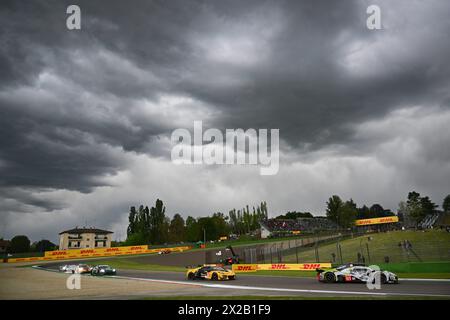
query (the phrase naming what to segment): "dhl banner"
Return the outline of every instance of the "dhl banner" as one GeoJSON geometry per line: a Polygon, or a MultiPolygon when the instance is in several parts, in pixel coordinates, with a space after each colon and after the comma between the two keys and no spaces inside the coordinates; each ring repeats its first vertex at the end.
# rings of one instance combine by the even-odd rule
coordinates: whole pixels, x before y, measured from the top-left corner
{"type": "Polygon", "coordinates": [[[142,254],[157,253],[163,251],[177,252],[176,251],[181,252],[192,248],[188,246],[165,248],[160,248],[148,249],[147,245],[142,246],[116,247],[109,248],[85,249],[59,250],[45,252],[45,256],[43,257],[10,258],[5,261],[10,263],[19,262],[45,261],[52,260],[60,260],[90,257],[104,257],[120,255],[127,255],[142,254]]]}
{"type": "Polygon", "coordinates": [[[355,223],[356,226],[371,225],[377,224],[394,223],[399,221],[398,217],[396,216],[388,216],[390,217],[385,217],[368,219],[364,219],[356,220],[355,223]]]}
{"type": "Polygon", "coordinates": [[[233,264],[232,266],[232,270],[235,272],[256,272],[257,270],[257,266],[259,265],[253,264],[233,264]]]}
{"type": "Polygon", "coordinates": [[[91,256],[108,254],[112,254],[128,252],[135,253],[145,253],[148,249],[148,245],[143,245],[139,246],[116,247],[104,248],[95,248],[73,249],[65,250],[45,251],[45,257],[64,256],[64,257],[77,256],[91,256]]]}
{"type": "Polygon", "coordinates": [[[233,264],[232,269],[235,272],[254,272],[262,270],[279,270],[277,271],[290,270],[303,271],[314,270],[318,268],[331,268],[331,263],[314,263],[294,264],[290,264],[278,263],[276,264],[233,264]]]}

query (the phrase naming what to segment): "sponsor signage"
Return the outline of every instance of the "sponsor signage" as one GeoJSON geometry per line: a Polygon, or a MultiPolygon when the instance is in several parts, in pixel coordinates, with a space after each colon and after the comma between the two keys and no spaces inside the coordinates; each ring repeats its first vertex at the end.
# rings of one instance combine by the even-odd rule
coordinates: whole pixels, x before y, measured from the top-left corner
{"type": "Polygon", "coordinates": [[[101,254],[101,255],[111,253],[115,254],[116,253],[122,253],[129,252],[133,253],[140,252],[144,252],[149,248],[146,244],[141,246],[132,246],[122,247],[100,248],[92,248],[74,249],[64,250],[46,251],[45,254],[46,257],[63,256],[89,256],[101,254]]]}
{"type": "Polygon", "coordinates": [[[191,249],[192,248],[188,246],[167,248],[162,248],[148,249],[148,245],[144,245],[140,246],[116,247],[109,248],[83,249],[60,250],[52,251],[46,251],[44,257],[11,258],[6,261],[10,263],[19,262],[41,261],[44,260],[59,260],[80,258],[87,257],[100,257],[104,256],[127,255],[150,253],[157,253],[162,250],[167,250],[173,252],[179,251],[180,252],[191,249]]]}
{"type": "Polygon", "coordinates": [[[232,266],[232,270],[235,272],[256,272],[257,270],[257,266],[259,265],[253,264],[233,264],[232,266]]]}
{"type": "Polygon", "coordinates": [[[232,268],[234,272],[254,272],[260,270],[276,270],[280,271],[287,270],[307,271],[309,270],[313,271],[319,268],[331,268],[331,263],[314,263],[294,264],[290,264],[279,263],[275,264],[233,264],[232,268]]]}
{"type": "Polygon", "coordinates": [[[368,219],[364,219],[356,220],[355,223],[356,226],[372,225],[376,224],[395,223],[399,221],[398,217],[396,216],[390,216],[388,217],[374,218],[368,219]]]}

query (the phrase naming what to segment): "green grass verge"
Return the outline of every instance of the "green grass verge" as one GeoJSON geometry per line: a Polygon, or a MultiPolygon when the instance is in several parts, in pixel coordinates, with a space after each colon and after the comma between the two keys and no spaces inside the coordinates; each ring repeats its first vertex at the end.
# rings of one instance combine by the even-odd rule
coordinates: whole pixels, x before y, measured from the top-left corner
{"type": "Polygon", "coordinates": [[[383,264],[379,264],[380,268],[389,270],[390,271],[398,273],[446,273],[450,274],[450,261],[448,262],[434,262],[412,263],[401,263],[383,264]]]}
{"type": "Polygon", "coordinates": [[[398,273],[398,276],[401,278],[406,278],[425,279],[450,279],[450,274],[448,273],[398,273]]]}
{"type": "MultiPolygon", "coordinates": [[[[356,262],[358,252],[362,253],[367,264],[379,264],[384,263],[385,257],[389,257],[391,264],[407,262],[419,262],[450,261],[450,233],[443,230],[427,230],[425,231],[399,231],[371,234],[340,241],[343,262],[356,262]],[[398,243],[404,240],[409,240],[412,245],[413,251],[404,250],[398,243]]],[[[332,262],[333,253],[337,258],[336,263],[339,263],[339,253],[335,242],[319,246],[318,250],[320,262],[332,262]]],[[[298,250],[298,257],[298,261],[316,261],[316,257],[314,248],[304,248],[298,250]]],[[[283,262],[290,262],[295,263],[297,260],[297,256],[294,249],[292,253],[283,257],[283,262]]]]}

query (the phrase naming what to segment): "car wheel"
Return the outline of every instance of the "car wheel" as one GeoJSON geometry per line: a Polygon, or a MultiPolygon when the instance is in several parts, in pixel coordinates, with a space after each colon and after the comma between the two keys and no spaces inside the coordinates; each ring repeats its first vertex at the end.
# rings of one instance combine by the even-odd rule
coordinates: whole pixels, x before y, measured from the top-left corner
{"type": "Polygon", "coordinates": [[[335,282],[336,279],[334,273],[330,272],[327,272],[324,276],[324,277],[326,281],[327,282],[332,283],[330,282],[335,282]]]}
{"type": "Polygon", "coordinates": [[[386,284],[387,282],[387,278],[385,274],[381,274],[380,278],[381,284],[386,284]]]}
{"type": "Polygon", "coordinates": [[[193,274],[192,272],[188,274],[188,280],[195,280],[195,277],[194,272],[193,274]]]}
{"type": "Polygon", "coordinates": [[[218,278],[218,277],[217,273],[213,273],[212,278],[211,276],[211,280],[216,281],[220,280],[218,278]]]}

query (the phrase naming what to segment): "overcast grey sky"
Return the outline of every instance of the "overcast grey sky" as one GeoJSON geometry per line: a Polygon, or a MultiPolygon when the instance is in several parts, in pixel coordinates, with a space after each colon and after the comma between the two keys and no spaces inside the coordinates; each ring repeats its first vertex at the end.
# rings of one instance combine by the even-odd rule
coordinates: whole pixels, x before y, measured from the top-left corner
{"type": "Polygon", "coordinates": [[[129,206],[142,204],[153,205],[157,197],[164,201],[168,215],[200,216],[267,201],[271,216],[290,210],[309,211],[323,216],[326,200],[333,194],[354,199],[358,205],[379,203],[393,211],[412,189],[429,196],[439,205],[450,190],[450,18],[450,2],[443,0],[297,1],[20,1],[1,1],[0,9],[0,237],[9,238],[17,234],[25,234],[35,241],[45,237],[56,242],[58,231],[86,223],[115,231],[115,237],[124,239],[129,206]],[[202,120],[205,128],[278,128],[280,132],[280,169],[276,176],[261,176],[256,166],[176,166],[170,160],[170,133],[177,128],[193,129],[193,120],[202,120]],[[67,30],[66,24],[68,4],[79,4],[82,13],[81,30],[67,30]],[[368,30],[366,9],[371,3],[381,7],[382,30],[368,30]]]}

